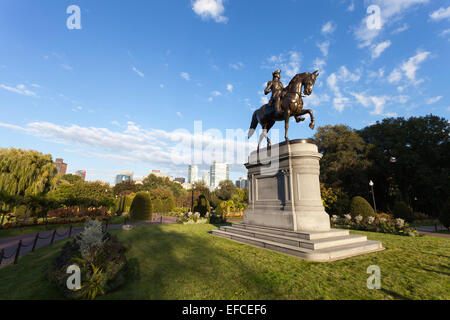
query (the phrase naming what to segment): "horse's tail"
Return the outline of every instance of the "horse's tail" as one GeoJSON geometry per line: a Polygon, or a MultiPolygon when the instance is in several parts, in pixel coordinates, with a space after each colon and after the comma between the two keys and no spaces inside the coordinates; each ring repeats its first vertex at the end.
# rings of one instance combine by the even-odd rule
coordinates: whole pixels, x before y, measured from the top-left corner
{"type": "Polygon", "coordinates": [[[250,139],[253,135],[258,124],[257,113],[257,111],[255,111],[253,115],[250,127],[248,134],[248,138],[250,139]]]}

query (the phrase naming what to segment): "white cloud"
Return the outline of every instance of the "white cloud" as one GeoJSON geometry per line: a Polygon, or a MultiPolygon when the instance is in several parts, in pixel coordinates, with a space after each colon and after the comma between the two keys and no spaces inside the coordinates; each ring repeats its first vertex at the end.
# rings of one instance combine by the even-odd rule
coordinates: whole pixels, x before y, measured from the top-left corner
{"type": "Polygon", "coordinates": [[[416,71],[420,68],[420,64],[424,62],[429,56],[432,52],[424,51],[419,50],[416,55],[403,62],[399,67],[394,69],[388,77],[388,83],[398,83],[402,78],[404,73],[405,77],[410,80],[412,84],[417,85],[424,80],[416,80],[416,71]]]}
{"type": "Polygon", "coordinates": [[[450,6],[446,8],[443,8],[443,7],[437,10],[430,14],[430,18],[436,21],[438,21],[444,19],[449,19],[450,21],[450,6]]]}
{"type": "Polygon", "coordinates": [[[402,78],[402,74],[400,70],[396,68],[390,73],[390,75],[388,77],[388,82],[391,83],[395,83],[399,82],[402,78]]]}
{"type": "Polygon", "coordinates": [[[386,104],[389,100],[393,100],[397,101],[401,103],[405,103],[407,101],[407,97],[402,96],[393,98],[386,96],[367,96],[362,93],[351,92],[351,95],[355,97],[358,102],[365,107],[373,106],[375,108],[369,113],[373,115],[390,116],[395,116],[395,113],[385,113],[384,109],[385,109],[386,104]]]}
{"type": "Polygon", "coordinates": [[[342,112],[349,101],[349,99],[343,95],[339,86],[338,83],[355,82],[360,81],[360,75],[355,73],[350,72],[345,66],[341,66],[337,73],[332,73],[327,79],[327,83],[329,87],[334,93],[333,103],[333,107],[340,112],[342,112]]]}
{"type": "Polygon", "coordinates": [[[429,105],[430,105],[435,103],[439,101],[444,97],[440,96],[435,96],[437,97],[430,98],[425,102],[429,105]]]}
{"type": "Polygon", "coordinates": [[[181,118],[182,118],[182,113],[180,112],[176,112],[176,115],[181,118]]]}
{"type": "Polygon", "coordinates": [[[233,85],[229,84],[227,84],[227,90],[230,92],[234,91],[233,90],[233,85]]]}
{"type": "Polygon", "coordinates": [[[332,34],[336,29],[336,25],[331,21],[329,21],[322,26],[321,33],[325,35],[332,34]]]}
{"type": "Polygon", "coordinates": [[[181,72],[180,75],[184,80],[189,81],[190,81],[190,75],[186,72],[181,72]]]}
{"type": "Polygon", "coordinates": [[[405,23],[406,24],[404,24],[398,28],[393,31],[392,30],[392,34],[398,34],[403,32],[409,29],[409,25],[405,23]]]}
{"type": "Polygon", "coordinates": [[[382,33],[385,26],[398,21],[406,11],[418,5],[425,4],[429,2],[429,0],[371,0],[369,4],[372,5],[376,5],[380,7],[381,21],[382,27],[379,29],[368,29],[367,24],[367,20],[370,15],[366,15],[354,32],[355,37],[359,43],[359,47],[364,47],[371,46],[373,41],[382,33]]]}
{"type": "Polygon", "coordinates": [[[133,65],[132,70],[141,77],[144,77],[145,75],[135,67],[133,65]]]}
{"type": "Polygon", "coordinates": [[[407,61],[402,64],[401,68],[405,73],[406,77],[410,79],[411,81],[416,82],[416,73],[421,63],[424,62],[431,53],[432,52],[424,51],[419,51],[416,55],[412,57],[407,61]]]}
{"type": "Polygon", "coordinates": [[[300,71],[300,67],[301,57],[300,53],[295,51],[289,51],[291,52],[279,54],[278,56],[272,56],[267,59],[263,67],[271,70],[280,69],[286,76],[291,77],[295,76],[300,71]]]}
{"type": "Polygon", "coordinates": [[[70,71],[74,69],[70,66],[66,64],[60,64],[61,67],[65,69],[70,71]]]}
{"type": "Polygon", "coordinates": [[[223,15],[225,11],[223,4],[223,0],[193,0],[192,3],[192,8],[195,13],[205,20],[212,19],[216,22],[221,23],[226,23],[229,19],[223,15]]]}
{"type": "Polygon", "coordinates": [[[231,64],[229,66],[234,69],[236,70],[240,70],[244,68],[245,65],[243,64],[245,63],[239,62],[231,64]]]}
{"type": "Polygon", "coordinates": [[[387,40],[376,45],[373,45],[372,48],[372,59],[376,59],[377,58],[391,45],[391,41],[387,40]]]}
{"type": "Polygon", "coordinates": [[[354,1],[351,1],[350,5],[347,7],[347,11],[352,12],[354,11],[355,7],[354,1]]]}
{"type": "Polygon", "coordinates": [[[95,127],[86,127],[75,125],[64,126],[48,122],[33,122],[23,126],[0,122],[0,126],[17,131],[55,143],[68,145],[72,148],[80,148],[79,153],[84,156],[91,151],[101,154],[105,157],[112,158],[109,156],[125,157],[135,163],[140,162],[155,165],[164,165],[170,168],[186,168],[186,165],[192,163],[194,159],[200,160],[201,164],[209,165],[213,159],[234,164],[240,164],[245,162],[251,149],[256,148],[257,137],[249,141],[246,136],[247,130],[241,130],[237,136],[229,135],[217,130],[218,135],[209,130],[194,134],[185,129],[181,129],[170,132],[156,129],[145,129],[132,122],[128,122],[125,129],[115,128],[115,130],[95,127]],[[229,152],[225,153],[225,150],[230,151],[236,157],[229,159],[229,152]],[[220,151],[217,157],[212,157],[217,155],[216,150],[220,151]],[[196,157],[200,154],[200,159],[196,157]]]}
{"type": "Polygon", "coordinates": [[[30,90],[26,89],[26,86],[22,84],[18,84],[16,87],[12,87],[2,84],[0,84],[0,88],[1,88],[8,91],[16,93],[21,95],[33,97],[38,97],[36,93],[30,90]]]}
{"type": "Polygon", "coordinates": [[[316,58],[313,62],[313,65],[314,69],[321,71],[322,74],[324,70],[323,71],[324,66],[325,68],[326,62],[325,60],[320,58],[316,58]]]}
{"type": "Polygon", "coordinates": [[[325,57],[328,56],[330,43],[329,41],[325,41],[321,43],[319,42],[316,43],[317,46],[325,57]]]}
{"type": "Polygon", "coordinates": [[[444,38],[449,35],[450,35],[450,29],[446,29],[444,30],[441,32],[440,32],[439,36],[443,38],[444,38]]]}
{"type": "Polygon", "coordinates": [[[211,93],[214,97],[221,96],[222,94],[222,93],[216,90],[211,93]]]}

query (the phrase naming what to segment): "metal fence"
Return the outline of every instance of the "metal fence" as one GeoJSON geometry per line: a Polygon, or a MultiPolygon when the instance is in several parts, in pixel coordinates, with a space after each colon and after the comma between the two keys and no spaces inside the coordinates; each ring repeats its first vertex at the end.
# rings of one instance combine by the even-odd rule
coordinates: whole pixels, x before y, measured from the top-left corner
{"type": "MultiPolygon", "coordinates": [[[[49,236],[43,237],[40,234],[40,232],[37,233],[34,239],[27,244],[24,244],[22,239],[19,240],[16,249],[12,250],[12,252],[8,255],[6,252],[5,248],[0,250],[0,266],[5,261],[14,257],[14,264],[17,264],[20,256],[21,251],[23,248],[27,248],[31,246],[31,252],[35,251],[37,244],[39,240],[45,240],[50,239],[49,245],[54,243],[56,237],[58,237],[58,240],[62,240],[67,234],[66,240],[67,239],[71,238],[73,231],[73,227],[70,223],[69,229],[61,234],[55,229],[49,236]]],[[[157,222],[155,223],[163,224],[163,215],[157,220],[152,218],[152,223],[157,222]]],[[[103,227],[103,232],[107,232],[109,225],[109,220],[107,220],[103,227]]],[[[129,219],[127,215],[124,220],[123,225],[128,225],[129,219]]]]}

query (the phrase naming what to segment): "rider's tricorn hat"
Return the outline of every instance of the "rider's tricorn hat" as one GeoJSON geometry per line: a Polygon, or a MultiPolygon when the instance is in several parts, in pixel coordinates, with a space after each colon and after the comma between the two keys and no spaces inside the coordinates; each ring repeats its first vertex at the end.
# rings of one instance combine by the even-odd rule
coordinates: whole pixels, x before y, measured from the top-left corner
{"type": "Polygon", "coordinates": [[[279,70],[277,70],[273,72],[273,76],[277,76],[280,77],[281,71],[279,70]]]}

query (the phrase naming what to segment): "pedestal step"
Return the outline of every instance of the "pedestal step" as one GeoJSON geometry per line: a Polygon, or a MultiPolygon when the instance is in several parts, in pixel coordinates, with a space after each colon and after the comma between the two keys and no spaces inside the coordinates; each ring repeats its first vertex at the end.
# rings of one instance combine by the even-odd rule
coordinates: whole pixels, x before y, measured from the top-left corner
{"type": "Polygon", "coordinates": [[[381,243],[377,241],[369,241],[365,236],[349,235],[348,230],[332,230],[328,232],[303,232],[298,233],[279,229],[272,228],[251,226],[242,224],[235,225],[231,227],[221,227],[220,230],[214,230],[210,233],[217,236],[279,252],[303,258],[308,260],[322,262],[338,260],[357,255],[384,250],[381,243]],[[324,237],[325,233],[329,233],[332,236],[324,237]],[[313,237],[319,236],[319,239],[311,239],[311,235],[313,237]],[[289,235],[279,234],[283,232],[289,235]],[[308,239],[304,238],[306,235],[308,239]]]}
{"type": "Polygon", "coordinates": [[[331,229],[328,231],[291,231],[283,229],[261,226],[250,225],[242,223],[237,224],[233,224],[233,228],[238,228],[257,231],[262,231],[267,233],[300,238],[310,240],[327,239],[325,238],[344,236],[349,235],[349,231],[341,229],[331,229]]]}

